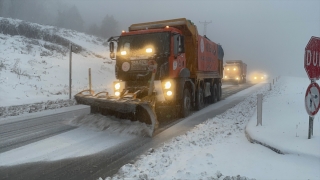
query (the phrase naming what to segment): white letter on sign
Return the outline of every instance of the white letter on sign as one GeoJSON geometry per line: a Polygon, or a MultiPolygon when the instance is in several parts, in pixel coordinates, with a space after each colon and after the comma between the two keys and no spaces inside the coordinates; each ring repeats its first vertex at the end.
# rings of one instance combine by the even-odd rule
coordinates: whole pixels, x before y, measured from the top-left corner
{"type": "Polygon", "coordinates": [[[313,54],[313,65],[316,66],[318,62],[317,61],[316,51],[314,51],[313,54]]]}
{"type": "Polygon", "coordinates": [[[316,56],[317,60],[320,67],[320,53],[318,57],[318,53],[317,51],[316,56]]]}
{"type": "Polygon", "coordinates": [[[311,51],[309,50],[307,50],[306,55],[307,66],[309,66],[311,63],[311,51]]]}

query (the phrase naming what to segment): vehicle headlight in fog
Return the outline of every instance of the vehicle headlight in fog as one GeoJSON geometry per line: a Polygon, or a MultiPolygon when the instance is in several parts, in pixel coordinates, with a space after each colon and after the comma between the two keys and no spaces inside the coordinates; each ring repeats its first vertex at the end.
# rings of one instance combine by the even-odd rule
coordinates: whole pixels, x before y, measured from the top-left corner
{"type": "Polygon", "coordinates": [[[165,89],[170,89],[171,87],[171,82],[169,81],[168,80],[165,84],[165,89]]]}
{"type": "Polygon", "coordinates": [[[114,86],[116,90],[119,90],[120,88],[120,83],[116,83],[114,86]]]}
{"type": "Polygon", "coordinates": [[[152,48],[147,48],[146,51],[146,53],[152,53],[152,48]]]}
{"type": "Polygon", "coordinates": [[[121,51],[121,55],[126,55],[128,53],[125,51],[121,51]]]}
{"type": "Polygon", "coordinates": [[[167,93],[167,96],[171,96],[173,94],[172,91],[167,91],[166,95],[167,93]]]}
{"type": "Polygon", "coordinates": [[[123,92],[123,91],[126,87],[126,82],[124,81],[114,81],[113,84],[114,90],[113,88],[114,92],[114,95],[118,97],[122,94],[120,93],[123,92]]]}

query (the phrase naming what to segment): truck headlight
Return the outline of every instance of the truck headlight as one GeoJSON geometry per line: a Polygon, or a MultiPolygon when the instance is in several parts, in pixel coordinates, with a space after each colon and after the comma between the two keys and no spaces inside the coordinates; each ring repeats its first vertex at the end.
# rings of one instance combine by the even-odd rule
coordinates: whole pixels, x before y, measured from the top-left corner
{"type": "Polygon", "coordinates": [[[146,53],[152,53],[152,48],[147,48],[146,51],[146,53]]]}
{"type": "Polygon", "coordinates": [[[171,82],[169,81],[167,81],[164,86],[164,89],[170,89],[171,87],[171,82]]]}
{"type": "Polygon", "coordinates": [[[121,51],[121,55],[126,55],[128,53],[125,51],[121,51]]]}
{"type": "Polygon", "coordinates": [[[120,83],[116,83],[114,86],[115,90],[119,90],[120,88],[120,83]]]}
{"type": "Polygon", "coordinates": [[[114,91],[114,95],[116,96],[120,96],[121,92],[125,89],[126,85],[126,82],[124,81],[116,81],[114,82],[113,83],[114,91]]]}
{"type": "Polygon", "coordinates": [[[174,98],[175,88],[175,82],[173,80],[169,79],[162,81],[162,86],[163,94],[167,101],[168,100],[172,100],[174,98]]]}

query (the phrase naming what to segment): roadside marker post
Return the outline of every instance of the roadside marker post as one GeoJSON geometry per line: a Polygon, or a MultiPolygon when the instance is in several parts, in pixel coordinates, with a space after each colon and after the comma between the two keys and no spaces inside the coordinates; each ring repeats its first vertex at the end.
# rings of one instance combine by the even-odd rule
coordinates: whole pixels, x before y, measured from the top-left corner
{"type": "Polygon", "coordinates": [[[272,89],[272,86],[270,82],[269,84],[269,91],[273,90],[272,89]]]}
{"type": "Polygon", "coordinates": [[[91,68],[88,69],[89,81],[89,89],[91,96],[92,94],[92,88],[91,75],[91,68]]]}
{"type": "Polygon", "coordinates": [[[262,127],[262,105],[263,95],[261,94],[257,94],[257,123],[256,127],[257,126],[260,124],[262,127]]]}

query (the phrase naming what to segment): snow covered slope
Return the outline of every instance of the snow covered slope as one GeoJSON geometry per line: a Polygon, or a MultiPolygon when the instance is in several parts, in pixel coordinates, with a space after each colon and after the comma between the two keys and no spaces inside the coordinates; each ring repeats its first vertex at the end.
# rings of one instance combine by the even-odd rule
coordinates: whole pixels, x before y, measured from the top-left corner
{"type": "Polygon", "coordinates": [[[24,109],[22,112],[36,111],[47,108],[48,104],[60,104],[56,107],[73,105],[75,101],[68,101],[69,97],[69,41],[78,48],[72,55],[72,95],[84,89],[88,89],[88,69],[91,68],[93,90],[100,91],[104,90],[111,91],[111,86],[112,82],[115,78],[114,73],[114,61],[109,60],[109,55],[108,48],[103,45],[107,40],[70,30],[36,24],[13,19],[0,18],[0,118],[21,113],[17,108],[24,109]],[[24,106],[12,107],[9,106],[25,104],[24,106]],[[32,103],[41,103],[35,107],[32,103]]]}

